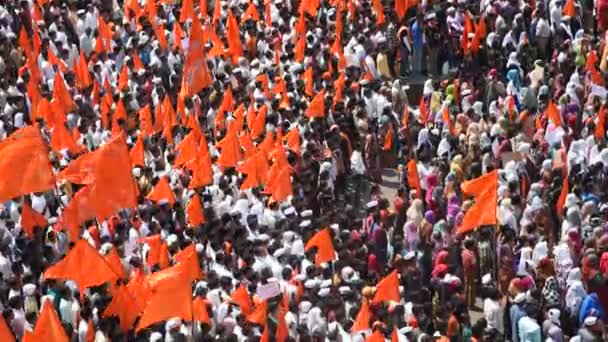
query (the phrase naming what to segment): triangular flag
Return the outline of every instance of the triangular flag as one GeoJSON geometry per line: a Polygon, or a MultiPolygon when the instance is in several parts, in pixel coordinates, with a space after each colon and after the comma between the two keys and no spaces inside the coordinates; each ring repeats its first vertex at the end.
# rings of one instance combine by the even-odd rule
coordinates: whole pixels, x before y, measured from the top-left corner
{"type": "Polygon", "coordinates": [[[560,221],[563,216],[563,211],[565,204],[566,198],[569,192],[568,176],[567,178],[567,176],[563,178],[562,188],[556,204],[556,210],[558,214],[558,219],[559,217],[560,221]]]}
{"type": "Polygon", "coordinates": [[[227,133],[221,141],[216,144],[216,147],[221,149],[221,153],[217,161],[218,165],[225,167],[232,167],[236,166],[241,159],[241,155],[240,146],[236,130],[236,126],[232,122],[228,129],[227,133]]]}
{"type": "Polygon", "coordinates": [[[0,201],[4,202],[28,193],[41,192],[54,188],[55,184],[55,176],[52,171],[50,162],[48,158],[48,148],[39,131],[33,126],[27,126],[14,132],[12,135],[0,142],[0,179],[4,180],[0,185],[0,201]]]}
{"type": "Polygon", "coordinates": [[[232,56],[233,62],[237,63],[236,62],[239,57],[243,56],[243,49],[240,38],[240,31],[239,26],[236,20],[231,11],[229,11],[227,20],[226,33],[230,55],[232,56]]]}
{"type": "Polygon", "coordinates": [[[128,87],[129,75],[127,64],[125,63],[123,66],[118,80],[117,87],[121,91],[126,89],[128,87]]]}
{"type": "Polygon", "coordinates": [[[193,19],[195,16],[194,11],[193,0],[183,0],[182,3],[181,9],[180,11],[179,22],[182,23],[189,19],[193,19]]]}
{"type": "Polygon", "coordinates": [[[497,173],[496,170],[470,181],[464,182],[461,186],[463,193],[474,196],[474,204],[466,211],[462,222],[457,231],[462,234],[468,232],[477,227],[485,225],[496,225],[497,219],[497,173]]]}
{"type": "Polygon", "coordinates": [[[105,309],[101,317],[106,317],[115,316],[119,318],[121,331],[126,332],[132,328],[137,318],[141,312],[141,309],[138,305],[133,296],[125,285],[121,285],[114,291],[110,304],[105,309]]]}
{"type": "Polygon", "coordinates": [[[247,316],[251,314],[253,310],[253,307],[251,302],[251,298],[245,286],[241,284],[235,291],[231,293],[230,297],[230,301],[238,305],[243,315],[247,316]]]}
{"type": "Polygon", "coordinates": [[[26,233],[29,238],[34,238],[34,227],[39,227],[43,230],[48,224],[48,222],[44,215],[41,214],[32,209],[30,205],[24,202],[21,208],[21,219],[20,223],[23,229],[26,233]]]}
{"type": "Polygon", "coordinates": [[[422,198],[422,192],[419,178],[418,174],[417,165],[416,161],[413,159],[407,163],[407,177],[408,187],[411,189],[415,189],[416,191],[416,197],[420,199],[422,198]]]}
{"type": "Polygon", "coordinates": [[[557,107],[553,102],[554,101],[549,101],[549,102],[546,109],[545,109],[544,113],[547,118],[552,121],[554,125],[558,127],[562,125],[561,116],[561,115],[558,108],[557,107]]]}
{"type": "Polygon", "coordinates": [[[137,332],[157,322],[167,320],[174,317],[178,317],[184,320],[189,320],[193,317],[191,293],[191,285],[187,277],[183,264],[178,264],[162,271],[151,274],[148,278],[148,285],[152,289],[150,297],[147,302],[135,332],[137,332]]]}
{"type": "Polygon", "coordinates": [[[187,215],[188,221],[189,226],[194,227],[200,226],[206,222],[202,205],[201,204],[199,195],[195,194],[189,201],[186,211],[187,215]]]}
{"type": "Polygon", "coordinates": [[[605,108],[603,107],[599,109],[598,114],[598,120],[595,131],[595,135],[596,139],[601,140],[605,135],[606,128],[605,127],[605,108]]]}
{"type": "Polygon", "coordinates": [[[332,239],[330,234],[329,229],[325,228],[318,232],[306,243],[305,247],[305,251],[309,250],[316,247],[317,249],[315,264],[318,266],[325,262],[329,262],[335,259],[335,253],[332,239]]]}
{"type": "Polygon", "coordinates": [[[314,94],[314,81],[313,76],[314,76],[312,67],[308,67],[302,76],[302,80],[304,81],[305,85],[305,94],[312,97],[314,94]]]}
{"type": "Polygon", "coordinates": [[[369,323],[371,314],[370,313],[369,305],[366,299],[363,299],[360,310],[359,311],[351,328],[351,333],[355,333],[361,331],[367,330],[370,328],[369,323]]]}
{"type": "Polygon", "coordinates": [[[171,189],[167,177],[163,175],[151,191],[146,198],[157,203],[161,201],[166,200],[172,207],[176,201],[175,195],[171,189]]]}
{"type": "Polygon", "coordinates": [[[192,303],[193,317],[194,321],[196,321],[209,325],[211,324],[211,322],[207,308],[206,302],[205,301],[201,296],[197,296],[192,303]]]}
{"type": "Polygon", "coordinates": [[[113,247],[110,251],[104,258],[108,264],[117,276],[121,279],[126,279],[127,275],[123,265],[120,257],[115,247],[113,247]]]}
{"type": "Polygon", "coordinates": [[[68,342],[69,340],[57,313],[54,308],[50,300],[46,300],[43,304],[42,309],[39,315],[32,333],[32,341],[64,342],[68,342]]]}
{"type": "Polygon", "coordinates": [[[260,20],[260,18],[256,7],[254,3],[255,2],[250,2],[245,12],[241,17],[241,24],[245,23],[248,19],[252,19],[256,22],[260,20]]]}
{"type": "Polygon", "coordinates": [[[373,304],[391,301],[398,302],[400,301],[399,284],[399,279],[396,269],[388,275],[379,282],[376,286],[376,292],[372,301],[373,304]]]}
{"type": "Polygon", "coordinates": [[[69,279],[75,281],[83,292],[87,287],[97,286],[109,281],[117,280],[118,276],[111,267],[99,253],[85,240],[79,240],[63,259],[47,269],[44,274],[44,279],[69,279]]]}
{"type": "Polygon", "coordinates": [[[190,282],[196,281],[201,278],[201,272],[199,260],[194,243],[185,248],[174,256],[176,262],[184,264],[183,266],[186,272],[188,278],[190,282]]]}
{"type": "Polygon", "coordinates": [[[133,166],[139,166],[143,167],[145,164],[145,152],[143,138],[141,134],[139,134],[135,144],[134,144],[129,153],[130,155],[131,161],[133,166]]]}
{"type": "Polygon", "coordinates": [[[6,322],[6,321],[2,315],[0,315],[0,339],[1,341],[10,342],[15,342],[15,338],[12,332],[6,322]]]}
{"type": "Polygon", "coordinates": [[[310,118],[321,118],[325,117],[325,107],[324,98],[325,94],[323,89],[315,96],[309,104],[307,109],[305,115],[310,118]]]}

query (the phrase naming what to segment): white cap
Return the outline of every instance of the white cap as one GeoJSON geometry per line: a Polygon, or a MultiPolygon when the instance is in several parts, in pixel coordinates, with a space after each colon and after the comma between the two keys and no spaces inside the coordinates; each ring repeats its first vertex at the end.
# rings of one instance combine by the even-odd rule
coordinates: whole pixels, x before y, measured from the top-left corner
{"type": "Polygon", "coordinates": [[[597,317],[591,316],[589,316],[585,318],[584,321],[585,326],[592,326],[596,324],[597,322],[597,317]]]}
{"type": "Polygon", "coordinates": [[[513,300],[514,303],[518,304],[523,303],[526,297],[525,293],[518,293],[513,300]]]}
{"type": "Polygon", "coordinates": [[[306,210],[302,211],[302,212],[300,216],[303,218],[311,217],[313,215],[313,211],[311,210],[306,210]]]}
{"type": "Polygon", "coordinates": [[[299,226],[301,228],[305,228],[310,227],[311,223],[311,221],[309,220],[305,220],[301,222],[299,226]]]}
{"type": "Polygon", "coordinates": [[[482,284],[485,285],[490,285],[492,281],[492,277],[491,274],[485,274],[482,278],[482,284]]]}
{"type": "Polygon", "coordinates": [[[369,209],[376,207],[378,205],[378,201],[373,200],[373,201],[368,202],[366,206],[367,206],[368,210],[369,209]]]}
{"type": "Polygon", "coordinates": [[[327,297],[329,294],[331,290],[330,288],[326,287],[319,290],[318,295],[320,297],[327,297]]]}
{"type": "Polygon", "coordinates": [[[296,211],[294,207],[292,206],[291,206],[287,208],[283,211],[283,214],[287,216],[287,215],[291,215],[295,214],[296,211]]]}

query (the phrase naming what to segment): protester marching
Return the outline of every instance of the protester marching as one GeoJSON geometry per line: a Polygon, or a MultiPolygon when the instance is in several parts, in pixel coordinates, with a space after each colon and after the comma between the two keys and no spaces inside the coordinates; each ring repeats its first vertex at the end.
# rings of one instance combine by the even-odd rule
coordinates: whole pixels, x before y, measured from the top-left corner
{"type": "Polygon", "coordinates": [[[587,342],[608,340],[605,324],[608,299],[608,155],[607,136],[608,0],[511,0],[13,0],[0,3],[0,341],[90,342],[121,341],[312,341],[369,342],[440,341],[587,342]],[[398,174],[398,182],[387,182],[386,174],[398,174]]]}

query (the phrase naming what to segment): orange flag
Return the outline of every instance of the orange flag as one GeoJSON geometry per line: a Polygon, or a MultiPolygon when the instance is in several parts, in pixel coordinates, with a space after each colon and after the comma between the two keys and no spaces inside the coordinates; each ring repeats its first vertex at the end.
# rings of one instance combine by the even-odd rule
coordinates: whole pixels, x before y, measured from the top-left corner
{"type": "Polygon", "coordinates": [[[64,111],[69,111],[77,107],[76,106],[71,96],[68,91],[61,74],[57,72],[54,79],[53,86],[53,93],[52,95],[53,99],[59,102],[64,111]]]}
{"type": "Polygon", "coordinates": [[[396,270],[395,270],[381,280],[376,286],[376,292],[372,301],[373,304],[390,301],[398,302],[400,301],[399,284],[399,278],[396,270]]]}
{"type": "Polygon", "coordinates": [[[192,177],[189,184],[188,189],[196,189],[212,183],[213,179],[213,173],[210,156],[206,153],[207,154],[200,153],[195,160],[193,160],[186,165],[186,167],[192,170],[192,177]]]}
{"type": "Polygon", "coordinates": [[[192,303],[193,317],[194,321],[196,321],[210,325],[210,321],[211,322],[205,301],[201,296],[197,296],[193,302],[192,303]]]}
{"type": "Polygon", "coordinates": [[[212,22],[214,25],[220,20],[221,14],[221,5],[220,0],[216,0],[215,2],[213,15],[212,18],[212,22]]]}
{"type": "Polygon", "coordinates": [[[175,195],[171,189],[167,177],[163,175],[151,191],[146,198],[155,202],[159,202],[165,199],[172,207],[176,201],[175,195]]]}
{"type": "Polygon", "coordinates": [[[285,136],[283,139],[285,140],[289,149],[296,153],[297,155],[301,155],[301,140],[300,136],[299,129],[291,129],[285,136]]]}
{"type": "Polygon", "coordinates": [[[73,198],[64,212],[65,217],[69,207],[70,217],[79,224],[90,218],[96,217],[100,220],[109,217],[119,210],[127,208],[133,208],[137,205],[136,195],[136,187],[131,170],[132,166],[127,145],[122,135],[112,139],[93,152],[82,156],[72,163],[61,173],[60,178],[65,178],[69,174],[75,182],[89,184],[88,186],[79,191],[80,195],[73,198]]]}
{"type": "Polygon", "coordinates": [[[182,23],[189,19],[193,19],[195,16],[194,11],[193,0],[183,0],[180,12],[179,22],[182,23]]]}
{"type": "Polygon", "coordinates": [[[167,243],[165,240],[161,245],[160,249],[159,264],[160,269],[165,269],[169,267],[170,265],[170,257],[167,243]]]}
{"type": "Polygon", "coordinates": [[[125,63],[122,68],[121,72],[119,76],[117,87],[120,90],[125,90],[128,86],[129,74],[127,64],[125,63]]]}
{"type": "Polygon", "coordinates": [[[427,110],[425,102],[424,97],[421,97],[419,105],[419,120],[422,125],[425,126],[427,121],[428,121],[428,110],[427,110]]]}
{"type": "Polygon", "coordinates": [[[139,56],[139,54],[140,53],[137,52],[133,53],[133,63],[134,71],[146,70],[145,69],[145,67],[139,56]]]}
{"type": "Polygon", "coordinates": [[[189,226],[194,227],[202,225],[206,222],[202,205],[201,204],[199,195],[195,194],[190,200],[187,207],[186,211],[188,219],[189,226]]]}
{"type": "Polygon", "coordinates": [[[190,282],[196,281],[201,278],[201,272],[200,265],[196,249],[194,244],[190,244],[189,246],[185,248],[174,256],[174,259],[179,263],[183,263],[183,266],[185,269],[190,282]]]}
{"type": "Polygon", "coordinates": [[[199,7],[199,9],[203,18],[208,18],[208,3],[207,5],[208,0],[200,0],[199,7]]]}
{"type": "MultiPolygon", "coordinates": [[[[305,58],[306,42],[306,37],[305,35],[301,35],[296,44],[294,53],[295,55],[295,60],[300,63],[303,63],[305,58]]],[[[312,71],[311,67],[309,69],[312,71]]]]}
{"type": "Polygon", "coordinates": [[[561,115],[558,108],[557,107],[553,102],[554,101],[550,101],[547,106],[547,107],[544,112],[545,116],[554,123],[555,126],[562,126],[561,115]]]}
{"type": "Polygon", "coordinates": [[[246,287],[241,284],[230,296],[230,301],[238,305],[243,315],[247,316],[251,314],[253,310],[251,299],[248,292],[246,287]]]}
{"type": "Polygon", "coordinates": [[[408,187],[411,189],[415,189],[417,198],[422,199],[422,192],[419,178],[418,174],[417,165],[416,161],[413,159],[407,163],[407,175],[408,187]]]}
{"type": "Polygon", "coordinates": [[[448,131],[450,135],[455,136],[456,134],[454,125],[451,119],[449,111],[449,107],[447,106],[448,105],[444,106],[442,118],[444,122],[444,124],[448,127],[448,131]]]}
{"type": "Polygon", "coordinates": [[[315,264],[318,266],[325,262],[329,262],[335,259],[335,253],[332,239],[330,234],[329,229],[325,228],[316,233],[305,245],[305,251],[309,250],[316,247],[317,249],[315,264]]]}
{"type": "Polygon", "coordinates": [[[38,226],[42,229],[49,225],[45,216],[33,210],[30,205],[24,202],[21,208],[21,225],[24,231],[30,239],[34,236],[34,227],[38,226]]]}
{"type": "Polygon", "coordinates": [[[10,342],[15,342],[15,338],[9,327],[6,322],[3,316],[0,315],[0,339],[1,341],[10,342]]]}
{"type": "Polygon", "coordinates": [[[268,313],[268,305],[266,301],[262,301],[257,303],[256,303],[252,313],[247,316],[247,321],[254,323],[258,325],[265,325],[268,313]]]}
{"type": "Polygon", "coordinates": [[[106,282],[115,280],[119,277],[101,255],[85,240],[79,240],[63,259],[47,269],[44,274],[44,279],[69,279],[75,281],[82,291],[86,288],[100,285],[106,282]]]}
{"type": "Polygon", "coordinates": [[[34,329],[28,339],[32,341],[67,342],[69,341],[62,324],[50,300],[46,300],[44,303],[35,325],[34,329]]]}
{"type": "Polygon", "coordinates": [[[305,94],[312,97],[314,94],[314,86],[313,75],[313,71],[312,67],[308,67],[302,76],[302,79],[305,83],[305,94]]]}
{"type": "Polygon", "coordinates": [[[597,125],[595,129],[595,135],[596,139],[601,140],[605,135],[605,110],[602,106],[598,112],[597,117],[598,115],[598,120],[597,125]]]}
{"type": "Polygon", "coordinates": [[[186,53],[184,65],[184,75],[182,79],[181,94],[184,98],[190,97],[212,84],[213,81],[209,70],[208,69],[204,46],[206,42],[203,37],[202,27],[198,19],[194,18],[192,23],[188,49],[186,53]]]}
{"type": "Polygon", "coordinates": [[[288,198],[293,192],[290,174],[290,166],[284,166],[279,172],[277,178],[273,178],[272,185],[272,198],[275,202],[279,202],[284,200],[288,198]]]}
{"type": "Polygon", "coordinates": [[[74,155],[83,149],[79,146],[78,146],[74,138],[63,124],[56,124],[51,133],[50,145],[55,151],[59,152],[63,150],[67,150],[74,155]]]}
{"type": "Polygon", "coordinates": [[[160,234],[156,234],[154,235],[145,237],[141,239],[141,243],[142,242],[148,245],[149,249],[147,254],[146,259],[147,264],[151,267],[159,263],[160,257],[160,253],[162,242],[160,234]]]}
{"type": "Polygon", "coordinates": [[[154,127],[152,119],[152,115],[149,104],[148,106],[147,104],[146,106],[139,110],[138,113],[140,124],[140,128],[144,136],[149,136],[153,134],[154,134],[154,127]]]}
{"type": "Polygon", "coordinates": [[[267,105],[263,105],[259,110],[252,124],[251,129],[251,134],[254,139],[257,139],[263,132],[264,134],[266,123],[266,116],[268,109],[267,105]]]}
{"type": "Polygon", "coordinates": [[[357,315],[351,329],[351,333],[355,333],[361,331],[367,330],[370,328],[369,323],[371,314],[370,313],[369,305],[366,299],[363,299],[360,310],[357,315]]]}
{"type": "Polygon", "coordinates": [[[250,2],[245,12],[241,17],[241,24],[245,23],[248,19],[251,19],[255,21],[259,21],[260,19],[257,9],[254,3],[250,2]]]}
{"type": "Polygon", "coordinates": [[[240,38],[240,31],[239,26],[236,20],[231,11],[229,11],[227,21],[226,35],[228,43],[229,52],[232,57],[234,63],[236,63],[237,59],[243,55],[243,50],[240,38]]]}
{"type": "Polygon", "coordinates": [[[131,293],[125,285],[120,285],[115,291],[112,297],[112,300],[103,313],[102,317],[106,317],[115,316],[119,318],[121,331],[125,332],[129,331],[133,326],[137,318],[141,312],[141,310],[131,293]]]}
{"type": "Polygon", "coordinates": [[[458,229],[458,233],[465,233],[470,231],[477,227],[485,225],[496,225],[497,220],[496,216],[497,198],[497,172],[496,170],[470,181],[464,182],[461,186],[462,191],[467,195],[473,196],[474,200],[474,204],[465,213],[463,221],[458,229]]]}
{"type": "Polygon", "coordinates": [[[48,155],[48,148],[37,128],[31,126],[27,126],[16,131],[10,136],[0,143],[0,178],[6,180],[0,183],[0,201],[4,202],[16,197],[33,192],[42,192],[51,189],[55,186],[55,177],[52,171],[48,155]]]}
{"type": "Polygon", "coordinates": [[[166,37],[165,29],[163,24],[159,25],[153,24],[152,27],[159,44],[160,48],[164,50],[168,48],[168,45],[166,37]]]}
{"type": "Polygon", "coordinates": [[[198,140],[196,136],[195,131],[192,131],[176,146],[177,156],[174,161],[174,164],[176,167],[180,167],[194,159],[195,159],[198,153],[198,140]]]}
{"type": "Polygon", "coordinates": [[[132,165],[137,166],[141,166],[142,168],[145,164],[145,154],[143,138],[141,134],[139,134],[135,144],[134,144],[129,153],[131,159],[132,165]]]}
{"type": "Polygon", "coordinates": [[[79,72],[76,76],[81,87],[82,88],[86,88],[88,87],[93,83],[91,75],[89,71],[88,64],[84,55],[83,51],[80,52],[80,53],[77,71],[79,72]]]}
{"type": "Polygon", "coordinates": [[[563,217],[563,210],[565,203],[569,190],[568,178],[567,176],[563,178],[562,189],[559,196],[556,204],[556,208],[558,215],[560,219],[563,217]]]}
{"type": "Polygon", "coordinates": [[[236,126],[233,121],[229,127],[227,133],[221,141],[216,144],[216,147],[221,149],[221,153],[218,159],[218,165],[222,166],[227,168],[236,166],[241,159],[241,155],[240,146],[238,138],[236,131],[236,126]]]}
{"type": "Polygon", "coordinates": [[[118,278],[122,279],[126,279],[127,275],[123,265],[120,257],[118,254],[117,250],[113,247],[110,251],[104,258],[106,262],[118,277],[118,278]]]}
{"type": "Polygon", "coordinates": [[[193,316],[191,293],[191,284],[188,280],[186,272],[181,263],[164,270],[151,274],[148,278],[148,286],[152,289],[150,297],[147,302],[135,332],[161,321],[167,320],[174,317],[178,317],[184,320],[191,320],[193,316]]]}
{"type": "Polygon", "coordinates": [[[325,105],[324,100],[325,92],[326,91],[322,90],[313,98],[308,107],[305,113],[306,116],[310,118],[321,118],[325,117],[325,105]]]}
{"type": "Polygon", "coordinates": [[[375,330],[372,334],[365,339],[365,342],[383,342],[385,341],[385,337],[384,336],[381,332],[380,330],[375,330]]]}
{"type": "Polygon", "coordinates": [[[393,143],[393,132],[392,125],[389,124],[389,126],[384,140],[383,149],[385,151],[389,151],[392,149],[393,143]]]}
{"type": "Polygon", "coordinates": [[[566,1],[563,8],[563,14],[564,16],[568,16],[574,19],[577,15],[575,5],[574,0],[566,0],[566,1]]]}
{"type": "Polygon", "coordinates": [[[372,5],[374,9],[376,16],[376,23],[378,26],[383,24],[385,22],[384,7],[381,0],[372,0],[372,5]]]}

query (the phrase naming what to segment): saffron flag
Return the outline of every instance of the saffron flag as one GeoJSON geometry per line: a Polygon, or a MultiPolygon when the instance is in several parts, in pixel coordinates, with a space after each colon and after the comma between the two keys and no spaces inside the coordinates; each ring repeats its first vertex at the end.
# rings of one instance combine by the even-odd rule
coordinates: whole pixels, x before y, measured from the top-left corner
{"type": "Polygon", "coordinates": [[[0,182],[0,201],[5,202],[13,198],[26,194],[36,192],[42,192],[51,189],[55,186],[55,179],[48,156],[48,148],[43,139],[39,131],[33,126],[27,126],[18,130],[6,139],[0,143],[0,182]]]}
{"type": "Polygon", "coordinates": [[[315,263],[318,266],[325,262],[333,261],[335,257],[335,250],[334,252],[333,242],[330,234],[329,229],[325,228],[316,233],[305,245],[305,252],[313,248],[317,248],[315,263]]]}

